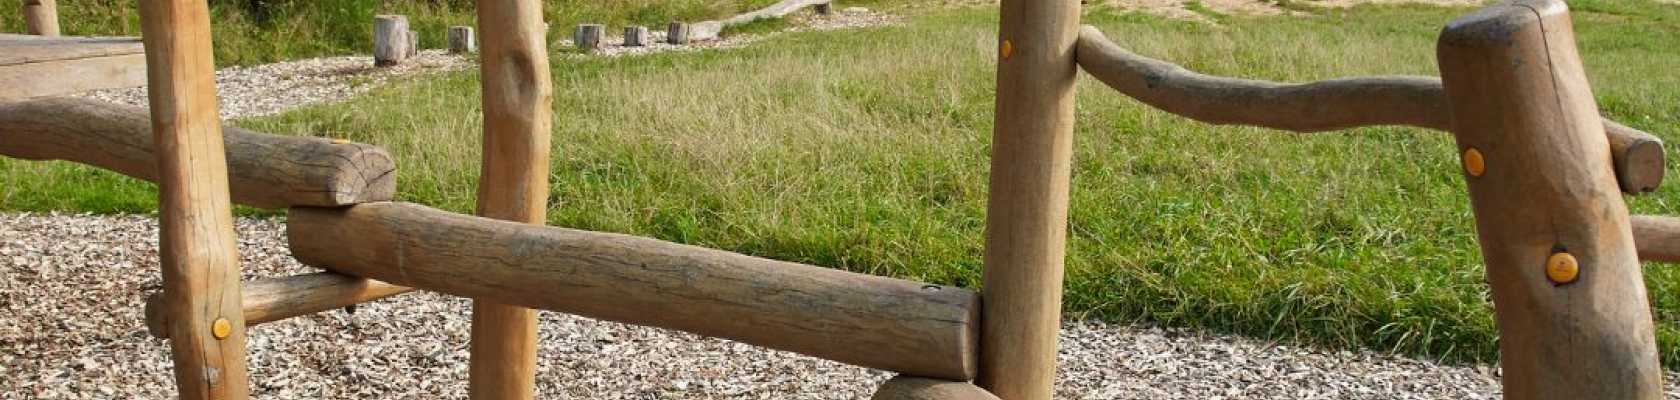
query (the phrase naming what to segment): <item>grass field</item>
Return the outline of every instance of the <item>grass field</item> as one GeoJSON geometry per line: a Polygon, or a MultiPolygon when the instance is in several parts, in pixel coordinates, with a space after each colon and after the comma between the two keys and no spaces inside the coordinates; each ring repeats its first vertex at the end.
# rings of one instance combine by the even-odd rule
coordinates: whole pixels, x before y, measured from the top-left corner
{"type": "MultiPolygon", "coordinates": [[[[743,49],[608,59],[555,59],[555,107],[550,224],[642,235],[857,271],[975,287],[979,276],[992,114],[995,8],[965,8],[916,14],[906,26],[858,31],[789,33],[743,49]]],[[[1468,202],[1448,134],[1407,128],[1373,128],[1313,135],[1199,124],[1146,108],[1085,77],[1079,90],[1065,312],[1071,317],[1182,326],[1332,347],[1361,347],[1452,360],[1490,360],[1496,356],[1495,334],[1468,202]]],[[[1222,16],[1219,27],[1089,8],[1084,19],[1132,50],[1214,74],[1294,81],[1367,74],[1434,74],[1434,38],[1446,21],[1468,10],[1412,6],[1384,6],[1320,12],[1311,18],[1222,16]]],[[[243,126],[277,133],[325,136],[381,144],[399,155],[401,199],[470,213],[478,164],[479,120],[476,75],[465,72],[384,88],[351,102],[242,122],[243,126]]],[[[1680,7],[1630,1],[1573,1],[1580,44],[1596,94],[1606,115],[1680,144],[1680,7]]],[[[150,212],[155,202],[151,186],[70,164],[0,160],[0,209],[150,212]]],[[[1666,366],[1680,367],[1680,267],[1654,264],[1645,268],[1666,366]]],[[[1653,194],[1629,199],[1635,213],[1680,214],[1680,184],[1673,183],[1653,194]]]]}

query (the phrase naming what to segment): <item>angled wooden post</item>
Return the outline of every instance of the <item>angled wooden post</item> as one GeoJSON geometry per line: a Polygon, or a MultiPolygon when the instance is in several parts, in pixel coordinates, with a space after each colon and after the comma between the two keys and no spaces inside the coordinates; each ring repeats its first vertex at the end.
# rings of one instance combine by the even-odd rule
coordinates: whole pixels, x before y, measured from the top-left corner
{"type": "Polygon", "coordinates": [[[1451,108],[1457,138],[1496,311],[1505,399],[1657,399],[1662,396],[1661,378],[1651,313],[1632,237],[1627,210],[1619,193],[1603,126],[1576,49],[1568,10],[1561,0],[1522,0],[1486,8],[1453,21],[1443,30],[1438,47],[1439,64],[1451,108]]]}
{"type": "Polygon", "coordinates": [[[981,356],[977,384],[1006,400],[1049,400],[1055,369],[1063,277],[1076,69],[1073,49],[1077,38],[1080,3],[1076,0],[1002,0],[998,56],[996,104],[984,258],[981,356]]]}
{"type": "Polygon", "coordinates": [[[160,250],[165,310],[173,317],[168,325],[178,390],[182,399],[246,399],[245,331],[226,163],[220,124],[207,2],[200,0],[144,0],[140,2],[141,24],[146,52],[150,111],[158,163],[161,229],[160,250]]]}
{"type": "Polygon", "coordinates": [[[27,33],[31,35],[52,36],[60,36],[59,22],[56,9],[56,0],[23,0],[23,7],[27,33]]]}
{"type": "MultiPolygon", "coordinates": [[[[541,0],[478,0],[477,15],[481,39],[481,92],[484,117],[482,174],[478,186],[478,214],[485,217],[536,224],[545,223],[552,92],[541,0]]],[[[536,358],[537,320],[534,310],[476,298],[473,309],[470,352],[469,391],[472,399],[530,399],[533,395],[536,358]]]]}

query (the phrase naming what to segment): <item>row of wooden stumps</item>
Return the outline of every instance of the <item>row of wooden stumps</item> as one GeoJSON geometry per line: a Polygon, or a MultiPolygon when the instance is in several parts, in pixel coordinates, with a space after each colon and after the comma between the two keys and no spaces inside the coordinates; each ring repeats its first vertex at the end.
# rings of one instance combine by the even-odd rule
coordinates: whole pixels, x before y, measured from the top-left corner
{"type": "MultiPolygon", "coordinates": [[[[375,17],[373,36],[373,49],[376,66],[392,66],[397,65],[410,58],[417,56],[422,48],[419,32],[411,29],[405,15],[380,15],[375,17]]],[[[463,26],[453,26],[447,29],[446,40],[450,54],[460,54],[477,52],[473,27],[463,26]]]]}

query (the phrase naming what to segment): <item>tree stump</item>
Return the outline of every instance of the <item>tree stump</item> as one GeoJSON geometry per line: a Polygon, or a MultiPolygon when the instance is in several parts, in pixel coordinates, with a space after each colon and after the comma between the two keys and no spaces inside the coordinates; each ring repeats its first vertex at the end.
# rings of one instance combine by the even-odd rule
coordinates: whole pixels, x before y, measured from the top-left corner
{"type": "Polygon", "coordinates": [[[667,39],[667,43],[677,45],[686,45],[689,41],[690,28],[687,23],[677,22],[673,22],[668,25],[667,39]]]}
{"type": "Polygon", "coordinates": [[[471,53],[476,51],[476,44],[474,38],[474,32],[472,27],[464,26],[453,26],[448,29],[447,37],[449,52],[453,54],[458,54],[471,53]]]}
{"type": "Polygon", "coordinates": [[[577,26],[574,35],[574,45],[579,49],[583,51],[593,51],[599,49],[601,40],[604,33],[604,26],[600,24],[581,24],[577,26]]]}
{"type": "Polygon", "coordinates": [[[417,57],[421,47],[419,39],[419,35],[417,31],[409,30],[406,35],[408,41],[407,54],[407,58],[413,58],[417,57]]]}
{"type": "Polygon", "coordinates": [[[380,15],[375,17],[373,42],[374,50],[375,65],[383,67],[397,65],[408,56],[408,22],[405,16],[397,15],[380,15]]]}
{"type": "Polygon", "coordinates": [[[648,28],[643,26],[629,26],[624,29],[623,47],[638,47],[647,45],[648,28]]]}

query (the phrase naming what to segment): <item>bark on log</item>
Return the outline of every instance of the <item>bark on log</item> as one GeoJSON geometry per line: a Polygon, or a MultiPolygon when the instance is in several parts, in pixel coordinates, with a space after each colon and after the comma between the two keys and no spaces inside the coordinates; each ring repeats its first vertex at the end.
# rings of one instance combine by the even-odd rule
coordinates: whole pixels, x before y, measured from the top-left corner
{"type": "MultiPolygon", "coordinates": [[[[317,273],[259,280],[243,284],[242,292],[242,306],[246,327],[351,306],[408,292],[413,289],[377,281],[329,272],[317,273]]],[[[169,316],[163,308],[161,293],[148,296],[145,305],[145,322],[148,333],[155,337],[166,338],[169,316]]]]}
{"type": "Polygon", "coordinates": [[[1567,8],[1561,0],[1520,0],[1483,9],[1450,22],[1439,39],[1438,59],[1454,120],[1452,124],[1460,148],[1500,334],[1499,343],[1505,397],[1509,399],[1657,399],[1662,397],[1661,375],[1651,313],[1626,209],[1609,165],[1609,144],[1577,51],[1567,8]]]}
{"type": "Polygon", "coordinates": [[[141,0],[139,10],[147,63],[150,122],[157,150],[155,159],[159,191],[159,253],[165,311],[175,317],[167,327],[179,399],[188,400],[246,399],[249,390],[246,363],[245,330],[241,306],[240,270],[229,192],[228,167],[218,112],[218,101],[207,2],[199,0],[141,0]]]}
{"type": "Polygon", "coordinates": [[[1654,261],[1675,263],[1680,261],[1680,218],[1666,216],[1634,215],[1630,219],[1634,240],[1640,260],[1645,261],[1654,261]]]}
{"type": "MultiPolygon", "coordinates": [[[[327,139],[270,135],[227,126],[224,131],[227,166],[233,202],[260,208],[283,208],[293,206],[340,206],[365,202],[390,200],[395,192],[395,165],[392,157],[380,148],[364,144],[335,142],[327,139]]],[[[0,102],[0,155],[36,160],[67,160],[95,166],[140,179],[157,182],[158,177],[151,125],[144,109],[79,98],[43,98],[16,102],[0,102]]]]}
{"type": "Polygon", "coordinates": [[[624,322],[687,331],[869,367],[952,380],[968,380],[975,372],[978,297],[971,291],[772,260],[633,236],[544,227],[450,213],[404,203],[374,203],[339,209],[292,208],[287,228],[292,253],[305,264],[432,291],[624,322]]]}
{"type": "Polygon", "coordinates": [[[686,45],[690,41],[689,36],[690,28],[688,24],[679,22],[673,22],[668,25],[667,32],[667,43],[675,45],[686,45]]]}
{"type": "Polygon", "coordinates": [[[576,28],[574,34],[574,45],[579,49],[587,52],[599,49],[604,32],[604,26],[599,24],[579,24],[576,28]]]}
{"type": "Polygon", "coordinates": [[[31,35],[50,36],[60,36],[60,29],[56,6],[56,0],[23,0],[23,12],[25,17],[26,33],[31,35]]]}
{"type": "MultiPolygon", "coordinates": [[[[1085,71],[1115,90],[1157,109],[1206,123],[1247,125],[1300,132],[1319,132],[1374,125],[1403,125],[1450,131],[1452,118],[1439,78],[1420,76],[1387,76],[1334,79],[1308,83],[1290,84],[1204,75],[1167,62],[1134,54],[1110,41],[1097,28],[1086,26],[1081,31],[1076,54],[1079,64],[1085,71]]],[[[1651,192],[1660,184],[1665,172],[1661,140],[1647,133],[1604,119],[1603,124],[1611,145],[1620,190],[1629,193],[1651,192]]]]}
{"type": "Polygon", "coordinates": [[[448,29],[448,40],[449,52],[453,54],[463,54],[476,52],[476,45],[473,28],[466,26],[453,26],[448,29]]]}
{"type": "Polygon", "coordinates": [[[647,38],[649,30],[644,26],[629,26],[624,29],[623,47],[640,47],[648,44],[647,38]]]}
{"type": "Polygon", "coordinates": [[[999,400],[999,398],[983,389],[968,382],[957,382],[900,375],[893,378],[883,384],[871,398],[871,400],[999,400]]]}
{"type": "Polygon", "coordinates": [[[405,16],[397,15],[379,15],[375,17],[373,38],[375,65],[381,67],[398,65],[409,55],[408,45],[410,39],[408,35],[408,22],[405,16]]]}

